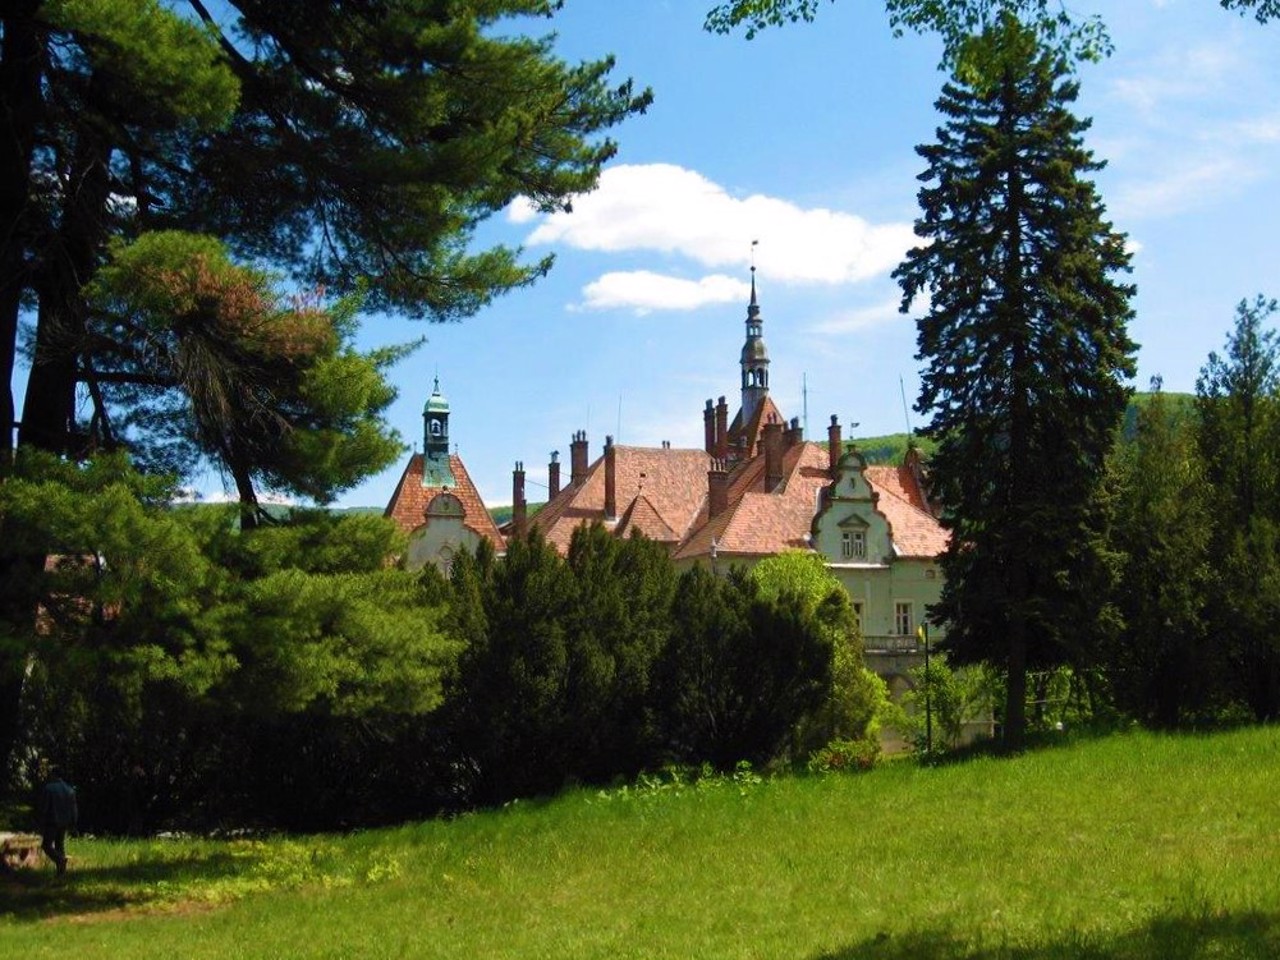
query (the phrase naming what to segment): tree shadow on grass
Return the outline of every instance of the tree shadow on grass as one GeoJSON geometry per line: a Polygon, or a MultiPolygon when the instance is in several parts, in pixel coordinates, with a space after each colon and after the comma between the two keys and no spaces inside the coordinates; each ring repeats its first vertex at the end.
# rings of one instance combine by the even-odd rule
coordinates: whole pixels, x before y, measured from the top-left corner
{"type": "Polygon", "coordinates": [[[1195,906],[1186,912],[1170,911],[1160,913],[1137,929],[1117,934],[1094,934],[1070,931],[1055,938],[1032,944],[975,943],[946,929],[913,931],[898,935],[883,934],[832,952],[815,955],[812,960],[1007,960],[1207,960],[1211,958],[1235,958],[1239,960],[1272,960],[1280,955],[1280,914],[1256,911],[1230,912],[1195,906]]]}
{"type": "Polygon", "coordinates": [[[60,877],[51,869],[22,870],[0,875],[0,917],[29,922],[65,917],[94,915],[116,910],[133,909],[176,903],[175,892],[216,881],[244,872],[245,862],[226,853],[212,853],[207,855],[176,858],[153,857],[122,865],[77,867],[74,858],[67,874],[60,877]]]}

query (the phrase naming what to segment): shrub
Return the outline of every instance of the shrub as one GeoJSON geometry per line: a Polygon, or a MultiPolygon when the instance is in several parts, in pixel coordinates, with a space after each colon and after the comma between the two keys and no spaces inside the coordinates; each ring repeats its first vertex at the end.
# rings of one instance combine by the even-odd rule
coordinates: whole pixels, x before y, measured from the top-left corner
{"type": "Polygon", "coordinates": [[[876,765],[880,757],[880,745],[877,739],[863,739],[861,740],[833,740],[825,746],[811,754],[807,763],[807,768],[810,773],[820,774],[838,772],[855,772],[868,770],[876,765]]]}

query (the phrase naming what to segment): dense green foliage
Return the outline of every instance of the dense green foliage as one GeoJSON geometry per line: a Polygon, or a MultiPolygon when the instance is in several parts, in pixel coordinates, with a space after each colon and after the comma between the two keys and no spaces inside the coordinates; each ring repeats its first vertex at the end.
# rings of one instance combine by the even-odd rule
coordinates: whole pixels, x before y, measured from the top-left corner
{"type": "Polygon", "coordinates": [[[443,632],[441,611],[415,576],[385,565],[400,538],[393,525],[379,517],[334,518],[321,512],[301,513],[284,524],[240,532],[230,508],[169,507],[173,489],[132,471],[121,457],[99,458],[84,468],[26,452],[0,487],[0,566],[15,573],[3,580],[4,609],[28,611],[29,616],[0,625],[7,644],[30,654],[23,696],[23,758],[51,757],[73,771],[86,799],[82,821],[88,829],[131,830],[200,817],[272,820],[290,805],[304,818],[308,797],[267,798],[311,763],[303,756],[266,763],[251,747],[270,727],[300,724],[335,738],[343,725],[370,730],[429,713],[442,702],[444,674],[459,649],[443,632]],[[25,557],[52,550],[42,569],[32,570],[25,557]]]}
{"type": "MultiPolygon", "coordinates": [[[[238,257],[282,268],[306,287],[343,295],[364,287],[370,305],[439,320],[469,316],[500,293],[528,284],[548,270],[550,259],[524,264],[515,249],[471,249],[478,224],[520,196],[544,210],[565,208],[573,195],[589,190],[616,146],[601,134],[650,102],[627,82],[609,87],[610,59],[569,66],[555,57],[552,39],[529,36],[524,18],[550,18],[559,4],[540,0],[472,0],[444,5],[390,0],[355,6],[308,0],[287,4],[237,0],[211,8],[194,0],[184,9],[152,0],[20,0],[5,6],[0,91],[10,121],[0,129],[5,201],[0,228],[0,356],[6,402],[0,421],[14,422],[10,385],[21,304],[35,305],[34,361],[23,406],[20,442],[64,453],[113,439],[99,429],[112,400],[92,389],[96,378],[137,385],[146,381],[133,366],[112,364],[113,350],[128,352],[129,338],[105,336],[83,294],[114,238],[134,240],[151,231],[173,229],[223,238],[238,257]],[[76,422],[75,398],[83,385],[96,414],[88,437],[76,422]]],[[[155,265],[139,251],[130,269],[155,265]]]]}
{"type": "Polygon", "coordinates": [[[1125,713],[1166,728],[1203,718],[1213,705],[1214,644],[1205,615],[1211,587],[1208,546],[1213,512],[1204,469],[1195,444],[1193,412],[1169,402],[1157,388],[1137,412],[1133,437],[1118,445],[1111,470],[1115,511],[1111,542],[1121,561],[1116,597],[1124,628],[1104,654],[1116,703],[1125,713]]]}
{"type": "Polygon", "coordinates": [[[1083,662],[1109,624],[1110,575],[1099,492],[1102,467],[1125,408],[1124,378],[1132,374],[1134,345],[1125,333],[1133,288],[1114,279],[1129,268],[1123,237],[1109,225],[1089,174],[1102,167],[1082,145],[1087,124],[1069,112],[1079,88],[1067,79],[1062,59],[1040,50],[1035,37],[1008,19],[994,31],[1008,54],[997,82],[978,86],[949,82],[937,104],[945,119],[936,143],[917,148],[926,161],[916,232],[923,241],[896,271],[906,312],[918,296],[929,297],[928,312],[918,320],[918,359],[925,363],[917,409],[931,417],[927,431],[939,444],[929,467],[933,492],[946,507],[942,520],[952,536],[940,562],[946,579],[935,617],[948,623],[947,649],[957,663],[989,662],[1008,678],[1003,731],[1007,746],[1018,747],[1024,732],[1027,670],[1083,662]]]}
{"type": "MultiPolygon", "coordinates": [[[[324,502],[393,462],[400,442],[382,417],[395,395],[385,375],[404,347],[358,353],[352,346],[361,304],[434,320],[458,320],[546,273],[550,258],[529,262],[509,247],[477,248],[476,231],[488,217],[521,197],[545,211],[568,208],[571,197],[591,189],[616,146],[603,134],[650,102],[627,81],[610,86],[611,59],[568,65],[555,56],[554,38],[529,33],[560,6],[548,0],[375,0],[369,3],[137,0],[15,0],[0,11],[0,475],[13,469],[14,425],[19,445],[78,459],[103,451],[128,450],[139,467],[189,479],[211,466],[235,485],[246,530],[262,519],[257,496],[265,488],[324,502]],[[20,349],[31,361],[19,424],[12,390],[20,349]]],[[[0,641],[0,768],[9,761],[29,647],[20,638],[35,609],[13,591],[0,598],[0,621],[19,625],[0,641]]],[[[46,554],[62,549],[17,533],[28,552],[13,557],[16,582],[39,579],[46,554]]],[[[390,589],[384,613],[398,608],[398,593],[390,589]]],[[[276,622],[291,621],[296,610],[271,613],[276,622]]],[[[21,521],[0,516],[9,533],[21,521]]]]}
{"type": "Polygon", "coordinates": [[[1160,960],[1220,957],[1264,960],[1280,953],[1280,884],[1274,786],[1280,766],[1280,741],[1274,728],[1205,736],[1130,734],[993,760],[925,767],[895,762],[864,776],[651,781],[628,789],[576,791],[555,800],[383,831],[249,841],[169,840],[125,843],[72,838],[70,883],[37,873],[7,887],[0,954],[28,957],[455,957],[698,958],[823,957],[857,960],[1160,960]]]}
{"type": "Polygon", "coordinates": [[[450,624],[465,647],[442,722],[471,772],[467,787],[475,801],[486,803],[553,791],[570,781],[604,782],[672,762],[729,768],[740,759],[762,764],[789,754],[801,726],[815,722],[834,696],[842,706],[840,735],[865,736],[869,718],[858,715],[857,688],[847,679],[837,695],[830,686],[837,640],[849,648],[840,661],[846,673],[861,668],[860,650],[851,645],[852,618],[841,613],[849,601],[840,590],[819,600],[765,572],[763,580],[736,572],[721,579],[698,567],[677,576],[663,548],[640,537],[618,542],[598,524],[576,530],[565,560],[536,534],[510,542],[506,559],[498,562],[487,548],[457,561],[452,571],[450,624]]]}
{"type": "Polygon", "coordinates": [[[1205,477],[1214,496],[1210,548],[1213,559],[1209,615],[1217,629],[1235,691],[1259,720],[1280,717],[1280,637],[1276,629],[1280,614],[1280,335],[1263,325],[1278,311],[1276,302],[1260,296],[1238,305],[1234,328],[1227,339],[1225,355],[1211,354],[1197,383],[1198,439],[1205,477]]]}
{"type": "MultiPolygon", "coordinates": [[[[935,34],[943,41],[942,67],[973,83],[984,83],[999,77],[1008,50],[992,30],[1008,18],[1022,21],[1035,36],[1037,43],[1069,59],[1096,60],[1110,53],[1111,43],[1102,20],[1096,14],[1082,17],[1056,0],[883,0],[893,35],[900,36],[906,31],[935,34]]],[[[748,40],[767,27],[815,19],[822,0],[726,0],[707,13],[706,29],[723,34],[744,26],[748,40]]]]}

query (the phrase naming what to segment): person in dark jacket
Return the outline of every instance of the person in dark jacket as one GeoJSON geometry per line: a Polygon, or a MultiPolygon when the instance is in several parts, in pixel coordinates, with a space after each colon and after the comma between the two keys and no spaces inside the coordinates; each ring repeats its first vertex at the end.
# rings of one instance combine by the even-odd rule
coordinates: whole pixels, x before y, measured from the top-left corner
{"type": "Polygon", "coordinates": [[[42,838],[42,850],[56,866],[59,876],[66,872],[67,860],[65,852],[65,839],[67,830],[77,824],[78,812],[75,789],[63,780],[59,771],[55,768],[50,771],[49,779],[42,788],[38,800],[37,810],[42,838]]]}

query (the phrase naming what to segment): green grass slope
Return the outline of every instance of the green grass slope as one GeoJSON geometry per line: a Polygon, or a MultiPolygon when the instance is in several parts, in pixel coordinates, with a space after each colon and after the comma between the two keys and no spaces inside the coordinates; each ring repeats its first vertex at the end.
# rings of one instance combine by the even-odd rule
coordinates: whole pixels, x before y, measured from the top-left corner
{"type": "Polygon", "coordinates": [[[18,957],[183,957],[810,958],[814,960],[907,960],[911,958],[1184,958],[1280,956],[1280,728],[1207,736],[1126,735],[1035,752],[1013,760],[982,759],[932,769],[899,762],[869,774],[601,793],[586,791],[459,819],[341,837],[290,838],[257,843],[71,841],[72,874],[60,883],[49,873],[1,881],[0,955],[18,957]]]}

